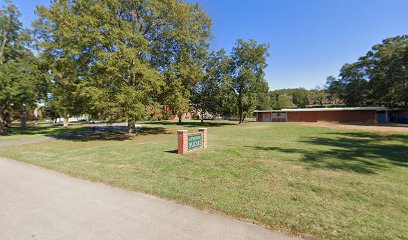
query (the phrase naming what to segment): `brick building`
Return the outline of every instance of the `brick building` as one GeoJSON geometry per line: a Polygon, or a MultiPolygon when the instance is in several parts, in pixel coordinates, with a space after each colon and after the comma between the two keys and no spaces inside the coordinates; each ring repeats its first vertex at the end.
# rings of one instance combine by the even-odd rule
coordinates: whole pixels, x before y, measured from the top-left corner
{"type": "Polygon", "coordinates": [[[408,110],[392,109],[381,107],[347,107],[343,108],[313,108],[293,109],[271,110],[255,110],[256,120],[259,122],[333,122],[356,122],[378,124],[394,122],[397,123],[408,123],[408,110]]]}

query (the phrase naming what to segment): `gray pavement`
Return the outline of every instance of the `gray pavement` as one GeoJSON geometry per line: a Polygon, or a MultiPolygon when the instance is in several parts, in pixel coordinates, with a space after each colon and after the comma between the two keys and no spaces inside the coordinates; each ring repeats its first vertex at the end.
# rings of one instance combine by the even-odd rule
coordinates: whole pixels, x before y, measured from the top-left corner
{"type": "Polygon", "coordinates": [[[58,240],[67,239],[165,239],[273,239],[281,240],[286,239],[295,239],[280,233],[271,231],[259,226],[193,208],[144,194],[125,190],[70,177],[59,173],[9,159],[0,157],[0,239],[4,240],[25,239],[58,240]]]}

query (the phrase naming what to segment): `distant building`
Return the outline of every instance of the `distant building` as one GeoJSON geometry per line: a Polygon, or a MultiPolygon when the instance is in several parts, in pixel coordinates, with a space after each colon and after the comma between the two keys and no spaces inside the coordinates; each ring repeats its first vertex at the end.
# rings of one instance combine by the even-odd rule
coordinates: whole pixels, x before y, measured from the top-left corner
{"type": "Polygon", "coordinates": [[[293,109],[271,110],[255,110],[256,122],[330,122],[357,122],[378,124],[389,123],[408,123],[408,110],[395,109],[391,109],[383,107],[346,107],[342,108],[305,108],[293,109]]]}

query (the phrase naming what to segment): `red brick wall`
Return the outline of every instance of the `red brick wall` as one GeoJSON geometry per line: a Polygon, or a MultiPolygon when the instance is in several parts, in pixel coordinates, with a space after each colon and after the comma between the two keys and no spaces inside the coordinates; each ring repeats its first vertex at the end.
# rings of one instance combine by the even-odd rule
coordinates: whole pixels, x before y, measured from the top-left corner
{"type": "Polygon", "coordinates": [[[314,111],[300,112],[302,111],[296,112],[288,112],[288,122],[315,122],[319,121],[338,122],[362,122],[375,123],[376,119],[376,111],[366,111],[354,110],[352,111],[320,111],[312,112],[314,111]]]}
{"type": "Polygon", "coordinates": [[[375,123],[376,121],[376,111],[368,111],[354,110],[352,111],[325,111],[317,112],[317,121],[325,121],[344,122],[360,122],[375,123]]]}
{"type": "Polygon", "coordinates": [[[291,122],[316,122],[317,120],[317,112],[303,112],[299,111],[301,112],[287,112],[288,115],[287,116],[288,120],[286,121],[291,122]]]}
{"type": "MultiPolygon", "coordinates": [[[[353,110],[351,111],[311,111],[287,112],[287,122],[316,122],[320,121],[335,122],[355,122],[376,123],[376,111],[362,110],[353,110]]],[[[266,118],[266,115],[271,113],[258,113],[258,122],[265,122],[266,118]]]]}

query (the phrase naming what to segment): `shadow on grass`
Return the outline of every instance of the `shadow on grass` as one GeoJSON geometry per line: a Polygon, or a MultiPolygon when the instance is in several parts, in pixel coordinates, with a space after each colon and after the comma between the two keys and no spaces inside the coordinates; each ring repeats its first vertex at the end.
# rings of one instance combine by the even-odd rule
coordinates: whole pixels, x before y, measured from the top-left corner
{"type": "Polygon", "coordinates": [[[95,131],[80,132],[75,134],[56,136],[57,139],[61,139],[65,140],[85,142],[90,141],[119,141],[130,140],[138,136],[154,135],[161,134],[170,134],[165,128],[161,127],[145,127],[137,129],[134,134],[127,134],[127,128],[122,126],[110,126],[108,127],[101,128],[95,131]]]}
{"type": "Polygon", "coordinates": [[[228,126],[237,125],[237,123],[231,122],[216,122],[206,121],[202,122],[198,121],[190,122],[182,122],[180,125],[178,122],[174,121],[158,121],[154,122],[144,122],[145,125],[166,125],[171,126],[190,127],[217,127],[228,126]]]}
{"type": "Polygon", "coordinates": [[[79,141],[83,142],[90,141],[122,141],[131,139],[135,137],[140,136],[163,134],[171,134],[163,127],[158,126],[138,128],[135,134],[127,134],[127,126],[86,126],[71,128],[64,128],[60,126],[48,126],[46,127],[31,127],[25,130],[22,130],[18,128],[12,128],[8,129],[8,134],[5,136],[18,135],[38,135],[38,138],[47,137],[51,137],[57,139],[72,141],[79,141]]]}
{"type": "Polygon", "coordinates": [[[166,134],[172,134],[165,129],[166,128],[160,127],[144,127],[140,129],[139,129],[137,133],[137,135],[144,135],[142,136],[149,135],[166,134]]]}
{"type": "Polygon", "coordinates": [[[21,135],[43,135],[49,137],[56,137],[60,136],[65,135],[75,134],[81,132],[90,131],[93,129],[90,127],[86,126],[71,128],[65,128],[61,126],[47,126],[45,127],[30,127],[25,130],[21,130],[20,128],[16,127],[8,128],[7,130],[7,134],[4,136],[21,135]]]}
{"type": "Polygon", "coordinates": [[[189,127],[219,127],[229,125],[236,125],[236,123],[230,122],[212,122],[210,121],[202,123],[199,121],[195,121],[183,122],[179,124],[175,121],[161,121],[157,122],[143,122],[144,127],[138,129],[136,135],[130,135],[126,134],[127,126],[115,126],[111,125],[105,126],[77,126],[73,128],[71,127],[65,128],[61,126],[32,126],[25,130],[22,130],[18,127],[8,128],[6,136],[19,135],[38,135],[38,138],[47,137],[52,137],[57,139],[61,139],[75,141],[94,141],[98,140],[115,141],[120,141],[127,140],[139,135],[145,136],[145,135],[168,134],[172,134],[165,129],[167,128],[158,125],[170,126],[189,127]]]}
{"type": "Polygon", "coordinates": [[[169,150],[165,151],[166,153],[177,154],[178,152],[178,150],[176,149],[174,150],[169,150]]]}
{"type": "Polygon", "coordinates": [[[337,133],[327,133],[331,136],[325,137],[311,137],[300,142],[308,144],[312,148],[296,148],[274,147],[252,146],[246,146],[256,150],[281,152],[291,154],[301,154],[301,162],[307,166],[316,168],[337,169],[355,172],[365,174],[373,174],[380,170],[388,169],[391,165],[404,167],[408,167],[408,145],[404,144],[389,143],[389,141],[394,140],[405,143],[408,142],[408,135],[393,134],[391,135],[381,135],[374,133],[337,133]]]}
{"type": "Polygon", "coordinates": [[[77,135],[66,135],[58,136],[55,138],[70,141],[78,142],[99,141],[122,141],[131,139],[131,137],[123,132],[98,132],[92,133],[94,132],[88,132],[90,133],[86,133],[77,135]]]}

